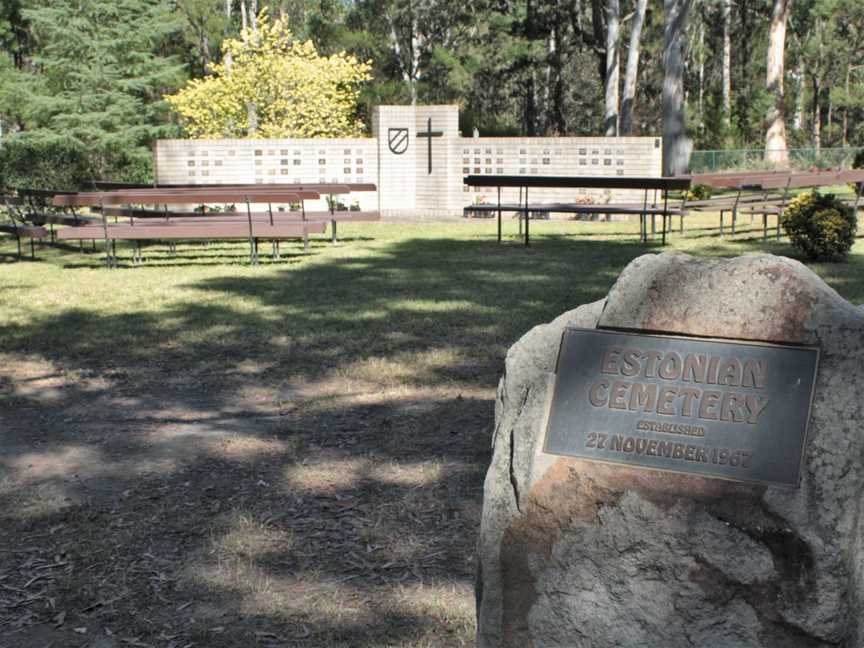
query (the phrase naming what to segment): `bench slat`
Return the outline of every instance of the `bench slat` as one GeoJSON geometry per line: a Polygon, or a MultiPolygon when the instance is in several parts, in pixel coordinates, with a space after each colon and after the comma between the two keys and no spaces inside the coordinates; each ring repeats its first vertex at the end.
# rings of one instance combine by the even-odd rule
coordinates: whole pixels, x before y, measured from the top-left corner
{"type": "MultiPolygon", "coordinates": [[[[195,224],[179,223],[175,224],[121,225],[108,225],[106,238],[114,240],[148,240],[152,239],[171,240],[205,240],[228,239],[249,239],[250,229],[247,223],[237,223],[195,224]]],[[[267,223],[253,222],[251,235],[255,238],[266,239],[301,238],[307,233],[323,233],[326,228],[326,222],[282,223],[271,226],[267,223]]],[[[57,237],[65,240],[80,239],[106,239],[105,230],[100,226],[86,226],[60,230],[57,237]]]]}
{"type": "MultiPolygon", "coordinates": [[[[681,210],[674,207],[669,207],[665,209],[661,207],[645,207],[633,205],[609,204],[605,205],[589,204],[581,205],[580,204],[541,204],[529,205],[526,209],[525,205],[502,204],[500,208],[501,212],[535,212],[600,214],[609,213],[637,215],[642,213],[660,215],[664,213],[668,215],[680,215],[681,210]]],[[[490,204],[466,206],[462,211],[497,212],[500,207],[490,204]]]]}
{"type": "Polygon", "coordinates": [[[0,223],[0,232],[4,232],[16,235],[20,237],[36,239],[40,239],[48,236],[48,231],[44,227],[25,225],[15,225],[0,223]]]}
{"type": "MultiPolygon", "coordinates": [[[[164,223],[169,223],[175,220],[187,223],[212,223],[237,220],[247,223],[250,217],[244,212],[211,212],[203,214],[199,212],[166,212],[162,212],[155,209],[138,209],[132,210],[119,208],[107,207],[104,210],[106,216],[130,217],[148,221],[158,220],[164,223]]],[[[306,211],[306,221],[374,221],[381,220],[381,214],[376,211],[340,211],[331,213],[327,211],[306,211]]],[[[303,213],[298,211],[290,212],[273,211],[273,223],[288,222],[303,222],[303,213]]],[[[251,220],[271,222],[269,212],[253,211],[251,220]]]]}
{"type": "Polygon", "coordinates": [[[70,214],[56,213],[40,213],[28,213],[25,218],[36,225],[53,224],[57,224],[77,227],[98,223],[101,221],[93,217],[85,216],[74,216],[70,214]]]}
{"type": "Polygon", "coordinates": [[[676,190],[689,189],[691,185],[690,176],[666,177],[626,176],[545,176],[469,175],[464,177],[463,184],[470,186],[495,187],[561,188],[595,188],[652,190],[676,190]]]}
{"type": "Polygon", "coordinates": [[[250,203],[286,203],[299,202],[305,199],[320,199],[320,194],[316,192],[279,191],[275,190],[251,192],[235,190],[214,192],[208,191],[183,190],[174,192],[127,192],[83,193],[72,196],[55,196],[52,203],[57,206],[137,204],[211,204],[244,203],[248,197],[250,203]]]}

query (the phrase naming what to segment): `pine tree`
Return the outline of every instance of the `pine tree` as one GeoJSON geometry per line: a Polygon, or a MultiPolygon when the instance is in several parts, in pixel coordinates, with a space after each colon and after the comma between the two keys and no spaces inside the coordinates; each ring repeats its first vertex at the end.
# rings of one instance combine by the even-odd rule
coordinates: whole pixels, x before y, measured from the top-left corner
{"type": "Polygon", "coordinates": [[[84,146],[89,153],[94,176],[124,175],[141,177],[149,174],[150,158],[149,145],[153,140],[176,132],[167,117],[167,107],[160,97],[165,91],[177,87],[184,77],[183,67],[175,57],[160,54],[166,45],[183,27],[167,0],[56,0],[21,11],[29,26],[35,50],[27,64],[15,72],[0,91],[0,110],[18,122],[25,133],[18,135],[45,140],[63,138],[84,146]]]}

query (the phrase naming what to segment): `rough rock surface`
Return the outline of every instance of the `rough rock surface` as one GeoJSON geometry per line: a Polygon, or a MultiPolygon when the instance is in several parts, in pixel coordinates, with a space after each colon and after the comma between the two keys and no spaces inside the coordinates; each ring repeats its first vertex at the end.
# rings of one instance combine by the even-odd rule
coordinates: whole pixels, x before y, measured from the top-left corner
{"type": "Polygon", "coordinates": [[[509,350],[498,394],[493,456],[485,484],[477,591],[479,646],[531,648],[726,647],[804,648],[864,646],[864,501],[864,312],[841,298],[800,262],[759,254],[728,260],[694,258],[680,253],[641,256],[626,268],[606,299],[580,307],[530,331],[509,350]],[[800,489],[752,485],[546,455],[541,450],[559,342],[565,326],[617,328],[821,346],[822,353],[800,489]]]}

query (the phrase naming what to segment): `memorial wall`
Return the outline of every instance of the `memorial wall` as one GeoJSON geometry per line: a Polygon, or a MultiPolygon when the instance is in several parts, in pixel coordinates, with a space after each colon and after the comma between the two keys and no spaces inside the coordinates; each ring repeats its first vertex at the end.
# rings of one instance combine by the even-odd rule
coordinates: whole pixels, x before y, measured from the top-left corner
{"type": "MultiPolygon", "coordinates": [[[[461,214],[462,207],[478,202],[497,200],[496,189],[463,186],[462,179],[466,174],[582,176],[661,176],[663,143],[659,137],[462,137],[459,131],[459,115],[457,105],[436,106],[378,106],[372,119],[373,137],[354,139],[207,140],[158,140],[156,147],[156,177],[159,184],[196,184],[360,182],[375,183],[380,191],[350,197],[364,209],[378,209],[386,216],[430,217],[461,214]]],[[[613,201],[642,201],[642,192],[552,189],[531,191],[531,202],[578,201],[600,204],[613,201]]],[[[518,201],[520,191],[507,189],[501,193],[504,201],[518,201]]]]}

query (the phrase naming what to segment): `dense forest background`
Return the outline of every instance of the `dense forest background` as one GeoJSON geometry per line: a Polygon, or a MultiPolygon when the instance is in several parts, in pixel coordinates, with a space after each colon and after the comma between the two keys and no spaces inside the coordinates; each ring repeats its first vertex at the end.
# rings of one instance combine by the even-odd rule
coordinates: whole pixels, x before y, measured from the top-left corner
{"type": "Polygon", "coordinates": [[[786,122],[788,147],[864,146],[864,3],[859,0],[514,0],[280,0],[3,0],[0,10],[0,114],[7,165],[36,173],[43,156],[65,159],[69,172],[128,179],[145,178],[150,172],[149,145],[155,138],[183,136],[183,130],[163,98],[190,79],[206,76],[221,57],[220,42],[239,33],[260,10],[287,18],[296,39],[311,39],[322,54],[346,51],[372,63],[373,80],[364,86],[358,110],[367,123],[371,106],[382,103],[458,103],[462,110],[462,132],[488,135],[655,134],[663,133],[664,31],[669,11],[684,12],[683,80],[686,130],[696,149],[763,148],[775,107],[786,122]],[[783,13],[785,34],[778,87],[768,68],[770,42],[776,44],[778,10],[783,13]]]}

